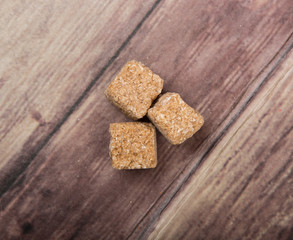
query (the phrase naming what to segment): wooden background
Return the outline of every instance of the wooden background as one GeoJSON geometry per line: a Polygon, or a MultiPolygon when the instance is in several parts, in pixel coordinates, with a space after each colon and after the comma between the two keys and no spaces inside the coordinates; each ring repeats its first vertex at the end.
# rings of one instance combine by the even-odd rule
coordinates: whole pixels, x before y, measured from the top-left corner
{"type": "Polygon", "coordinates": [[[0,239],[267,239],[293,239],[293,19],[293,0],[181,0],[152,0],[80,1],[76,0],[16,1],[3,0],[0,4],[0,239]],[[176,91],[192,106],[202,113],[206,121],[204,126],[195,136],[179,146],[171,146],[162,135],[158,133],[158,167],[152,170],[117,171],[112,168],[108,154],[109,135],[108,130],[110,122],[130,121],[106,100],[103,94],[106,87],[126,61],[133,59],[141,61],[165,80],[164,91],[176,91]]]}

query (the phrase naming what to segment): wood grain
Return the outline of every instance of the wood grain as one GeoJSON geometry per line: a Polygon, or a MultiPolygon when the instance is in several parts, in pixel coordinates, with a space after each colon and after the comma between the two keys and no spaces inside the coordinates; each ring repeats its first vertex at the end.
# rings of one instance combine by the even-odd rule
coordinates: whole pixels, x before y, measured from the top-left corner
{"type": "Polygon", "coordinates": [[[214,149],[168,207],[161,216],[156,228],[148,239],[292,239],[293,233],[293,125],[293,50],[282,64],[254,99],[222,140],[214,149]]]}
{"type": "Polygon", "coordinates": [[[245,109],[247,100],[254,97],[259,87],[266,82],[271,73],[284,59],[292,47],[292,29],[293,25],[292,4],[290,0],[274,1],[263,1],[256,4],[237,1],[195,1],[169,1],[161,2],[116,59],[82,99],[68,118],[18,177],[16,182],[8,187],[1,199],[0,231],[5,238],[39,239],[45,237],[54,239],[119,239],[144,237],[148,230],[149,222],[154,222],[161,211],[166,207],[191,171],[227,131],[240,112],[245,109]],[[125,62],[131,59],[140,60],[165,79],[165,91],[178,91],[188,103],[199,110],[207,120],[203,128],[196,136],[179,146],[172,146],[158,133],[158,166],[155,170],[135,171],[118,171],[111,168],[108,152],[109,137],[108,132],[109,123],[128,120],[102,96],[104,89],[125,62]]]}
{"type": "Polygon", "coordinates": [[[60,1],[49,0],[40,2],[12,1],[2,2],[0,10],[0,57],[0,184],[0,193],[4,191],[3,186],[14,181],[13,176],[18,174],[28,165],[30,160],[42,146],[66,119],[73,110],[76,103],[80,102],[80,97],[88,92],[88,87],[98,80],[101,74],[117,55],[129,40],[128,38],[151,8],[155,1],[60,1]]]}

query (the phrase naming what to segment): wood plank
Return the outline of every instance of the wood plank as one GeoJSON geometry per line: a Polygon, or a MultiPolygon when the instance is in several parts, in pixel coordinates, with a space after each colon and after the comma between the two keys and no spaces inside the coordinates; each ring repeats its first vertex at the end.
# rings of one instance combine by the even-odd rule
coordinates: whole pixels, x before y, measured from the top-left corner
{"type": "Polygon", "coordinates": [[[196,164],[220,136],[221,130],[228,126],[229,121],[233,121],[236,112],[243,107],[244,98],[251,96],[251,89],[255,89],[265,81],[260,74],[266,69],[270,70],[279,64],[280,56],[284,56],[293,40],[289,38],[292,32],[291,0],[281,0],[276,4],[272,1],[263,2],[263,5],[245,5],[237,1],[221,1],[216,5],[211,1],[170,1],[162,2],[122,52],[104,74],[101,81],[95,84],[90,92],[65,123],[33,160],[24,172],[2,197],[0,202],[2,209],[0,220],[0,231],[4,235],[39,239],[44,236],[66,239],[73,237],[78,239],[95,238],[108,239],[134,237],[139,236],[144,227],[143,220],[153,218],[147,213],[157,212],[168,197],[174,195],[173,183],[182,184],[182,174],[189,165],[196,164]],[[111,168],[108,152],[109,137],[108,128],[110,122],[128,121],[125,117],[103,97],[103,91],[109,82],[127,60],[134,58],[142,61],[165,79],[165,90],[179,92],[189,104],[199,109],[205,117],[206,123],[204,127],[196,136],[180,146],[172,146],[158,133],[158,150],[159,161],[157,169],[141,171],[117,171],[111,168]]]}
{"type": "Polygon", "coordinates": [[[252,102],[222,140],[207,158],[164,212],[161,216],[157,226],[148,239],[292,239],[293,231],[293,112],[293,50],[252,102]]]}
{"type": "Polygon", "coordinates": [[[100,1],[51,1],[46,1],[33,3],[24,1],[8,1],[1,3],[0,13],[1,17],[0,22],[0,136],[0,193],[4,186],[13,180],[12,176],[21,171],[35,154],[43,143],[73,109],[74,105],[93,83],[98,80],[99,76],[117,55],[119,49],[134,30],[152,6],[155,1],[114,1],[110,2],[100,1]]]}

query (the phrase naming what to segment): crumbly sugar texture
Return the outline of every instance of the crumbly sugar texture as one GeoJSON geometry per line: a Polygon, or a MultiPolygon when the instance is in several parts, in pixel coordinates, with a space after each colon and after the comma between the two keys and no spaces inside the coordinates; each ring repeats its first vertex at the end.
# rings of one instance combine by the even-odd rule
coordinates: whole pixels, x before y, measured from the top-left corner
{"type": "Polygon", "coordinates": [[[112,82],[110,83],[105,92],[106,97],[116,106],[129,117],[135,120],[139,119],[146,115],[154,99],[161,93],[163,86],[163,80],[157,75],[152,72],[149,68],[145,66],[141,63],[137,61],[133,60],[126,63],[126,64],[121,70],[112,82]]]}
{"type": "Polygon", "coordinates": [[[110,133],[111,137],[109,151],[110,149],[110,156],[112,160],[112,166],[117,169],[138,169],[155,168],[157,164],[157,157],[156,134],[155,127],[151,123],[135,122],[128,122],[124,123],[110,123],[110,133]]]}
{"type": "Polygon", "coordinates": [[[187,139],[191,137],[201,128],[204,123],[204,118],[195,110],[183,101],[179,94],[175,93],[164,93],[159,99],[152,108],[148,109],[148,117],[151,121],[166,138],[167,138],[169,142],[175,145],[183,143],[187,139]]]}

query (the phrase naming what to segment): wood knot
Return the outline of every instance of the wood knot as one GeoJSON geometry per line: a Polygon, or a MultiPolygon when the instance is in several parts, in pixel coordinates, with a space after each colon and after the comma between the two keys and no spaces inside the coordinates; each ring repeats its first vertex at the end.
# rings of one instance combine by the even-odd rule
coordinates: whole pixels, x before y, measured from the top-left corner
{"type": "Polygon", "coordinates": [[[22,232],[23,234],[27,234],[33,231],[33,225],[29,222],[25,222],[22,226],[22,232]]]}
{"type": "Polygon", "coordinates": [[[46,121],[43,120],[41,113],[35,110],[34,110],[32,111],[31,112],[32,118],[36,120],[38,123],[39,121],[40,126],[44,126],[46,125],[46,121]]]}

